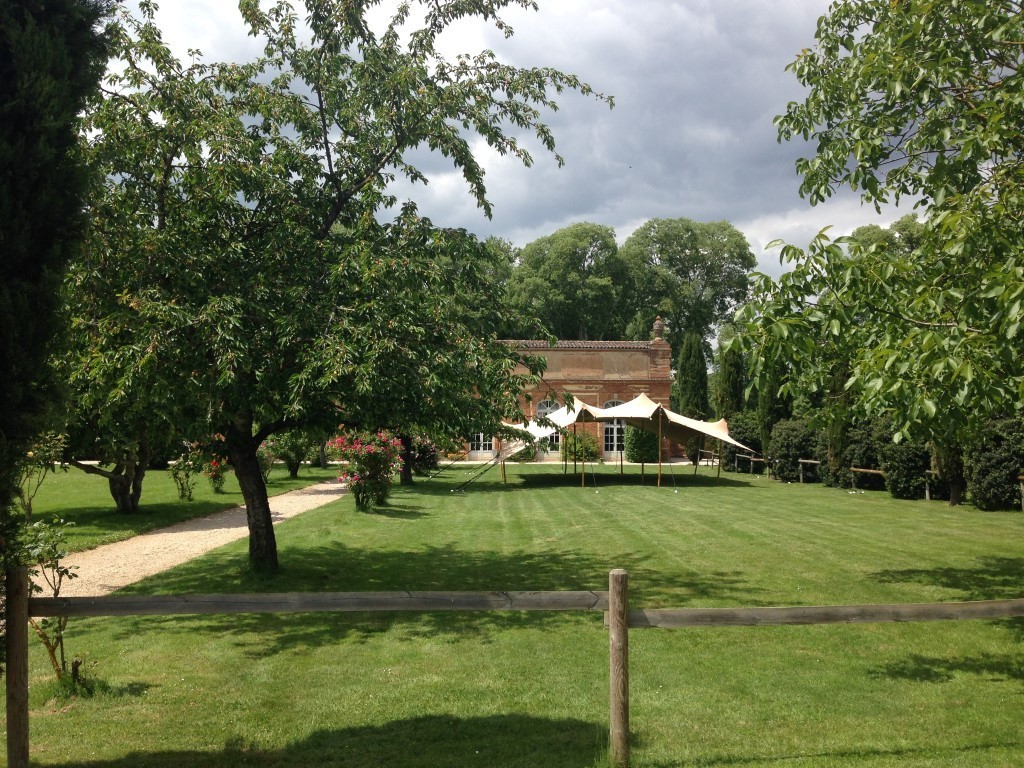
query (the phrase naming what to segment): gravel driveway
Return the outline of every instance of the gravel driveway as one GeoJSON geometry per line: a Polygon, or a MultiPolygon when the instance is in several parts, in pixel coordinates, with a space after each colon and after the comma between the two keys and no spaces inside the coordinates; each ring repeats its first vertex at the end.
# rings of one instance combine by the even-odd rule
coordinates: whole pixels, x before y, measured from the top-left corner
{"type": "MultiPolygon", "coordinates": [[[[64,561],[67,565],[78,566],[78,577],[68,581],[62,587],[61,596],[88,596],[103,595],[189,560],[232,541],[248,536],[245,507],[238,507],[205,517],[193,519],[90,550],[71,554],[64,561]]],[[[326,482],[276,496],[269,499],[274,523],[324,505],[344,495],[347,489],[336,482],[326,482]]]]}

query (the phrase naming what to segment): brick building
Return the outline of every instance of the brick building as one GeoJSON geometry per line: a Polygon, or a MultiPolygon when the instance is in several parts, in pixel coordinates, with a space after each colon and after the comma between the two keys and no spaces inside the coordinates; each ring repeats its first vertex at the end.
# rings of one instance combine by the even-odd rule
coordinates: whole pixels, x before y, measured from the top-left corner
{"type": "MultiPolygon", "coordinates": [[[[560,340],[552,347],[546,341],[510,340],[522,354],[544,357],[548,363],[543,382],[523,394],[523,410],[532,420],[560,408],[564,403],[549,397],[550,393],[570,392],[575,397],[591,405],[609,407],[631,400],[643,392],[656,402],[668,404],[671,385],[671,347],[663,338],[664,324],[659,318],[652,328],[652,341],[592,341],[560,340]]],[[[624,427],[617,423],[579,425],[578,430],[585,430],[596,437],[607,459],[617,459],[622,446],[624,427]]],[[[477,435],[471,446],[470,458],[485,458],[494,454],[494,442],[483,435],[477,435]]],[[[548,447],[549,458],[558,456],[557,435],[548,447]]]]}

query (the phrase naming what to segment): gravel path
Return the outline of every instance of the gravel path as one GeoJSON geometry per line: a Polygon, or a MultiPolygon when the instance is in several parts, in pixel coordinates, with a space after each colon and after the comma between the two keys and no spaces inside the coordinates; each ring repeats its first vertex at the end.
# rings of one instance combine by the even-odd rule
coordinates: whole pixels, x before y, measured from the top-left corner
{"type": "MultiPolygon", "coordinates": [[[[105,594],[189,560],[232,541],[247,537],[248,531],[244,506],[183,522],[90,550],[71,554],[64,562],[69,565],[78,567],[78,577],[64,583],[60,596],[92,596],[105,594]]],[[[269,502],[274,523],[324,505],[342,496],[348,490],[336,482],[326,482],[272,497],[269,502]]]]}

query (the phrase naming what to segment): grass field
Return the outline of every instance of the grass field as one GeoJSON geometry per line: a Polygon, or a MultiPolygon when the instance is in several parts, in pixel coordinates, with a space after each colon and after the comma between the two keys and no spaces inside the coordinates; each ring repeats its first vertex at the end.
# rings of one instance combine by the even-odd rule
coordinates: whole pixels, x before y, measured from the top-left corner
{"type": "MultiPolygon", "coordinates": [[[[1024,596],[1024,515],[893,500],[883,493],[854,494],[818,486],[786,485],[726,472],[722,479],[680,471],[660,489],[609,466],[599,469],[596,492],[552,466],[511,467],[507,486],[492,472],[457,494],[452,490],[468,476],[462,468],[396,493],[380,514],[358,513],[349,497],[284,523],[277,529],[282,571],[262,580],[246,572],[246,542],[236,543],[132,588],[139,593],[431,589],[605,589],[610,568],[628,568],[633,606],[661,607],[915,602],[1024,596]]],[[[37,648],[32,659],[32,764],[76,768],[156,768],[160,766],[502,766],[586,768],[607,765],[607,636],[600,613],[375,614],[111,618],[72,621],[68,645],[86,658],[108,689],[93,699],[46,702],[47,663],[37,648]]],[[[639,768],[698,766],[1024,766],[1024,622],[965,621],[912,624],[631,631],[633,765],[639,768]]]]}
{"type": "MultiPolygon", "coordinates": [[[[193,502],[180,502],[174,481],[166,470],[148,470],[144,480],[139,514],[123,514],[116,511],[105,478],[72,469],[47,476],[33,504],[33,518],[47,521],[56,515],[74,524],[66,529],[66,538],[70,551],[78,551],[121,540],[184,520],[203,516],[245,504],[233,472],[226,473],[224,492],[215,494],[207,478],[201,477],[195,485],[193,502]]],[[[337,469],[302,468],[297,479],[292,480],[282,466],[272,469],[268,482],[268,492],[271,496],[337,477],[337,469]]]]}

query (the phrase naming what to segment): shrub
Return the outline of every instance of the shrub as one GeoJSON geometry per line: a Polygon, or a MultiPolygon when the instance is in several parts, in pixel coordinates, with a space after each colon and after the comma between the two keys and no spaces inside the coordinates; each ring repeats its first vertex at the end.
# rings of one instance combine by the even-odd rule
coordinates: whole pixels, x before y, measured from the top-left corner
{"type": "Polygon", "coordinates": [[[625,429],[624,443],[625,457],[627,461],[635,463],[657,463],[659,459],[658,435],[652,432],[627,425],[625,429]]]}
{"type": "Polygon", "coordinates": [[[892,431],[887,420],[878,419],[870,421],[855,423],[848,431],[846,437],[846,446],[843,452],[840,473],[848,473],[848,478],[844,478],[843,486],[856,485],[857,489],[882,490],[886,487],[882,476],[859,473],[849,473],[849,467],[856,467],[866,469],[882,469],[881,454],[884,447],[891,443],[892,431]]]}
{"type": "Polygon", "coordinates": [[[223,493],[227,470],[227,459],[214,455],[207,460],[205,467],[205,472],[215,493],[223,493]]]}
{"type": "Polygon", "coordinates": [[[369,433],[341,434],[332,441],[333,449],[342,461],[347,462],[347,470],[338,478],[348,484],[358,509],[366,510],[385,503],[391,491],[394,473],[400,469],[402,448],[401,440],[385,432],[369,433]]]}
{"type": "Polygon", "coordinates": [[[897,444],[890,441],[880,448],[881,469],[885,472],[884,481],[886,487],[894,498],[903,499],[919,499],[925,496],[926,473],[930,466],[930,452],[925,444],[919,442],[905,441],[897,444]]]}
{"type": "Polygon", "coordinates": [[[602,455],[600,451],[597,439],[592,435],[587,433],[565,435],[562,439],[560,449],[562,458],[567,461],[594,462],[602,460],[602,455]]]}
{"type": "Polygon", "coordinates": [[[178,491],[179,499],[191,502],[193,499],[193,492],[199,476],[204,470],[205,463],[202,454],[195,450],[189,449],[178,457],[175,461],[170,464],[168,471],[174,481],[178,491]]]}
{"type": "MultiPolygon", "coordinates": [[[[800,468],[799,459],[810,459],[816,454],[818,435],[805,420],[785,419],[776,423],[772,429],[768,452],[771,461],[773,473],[780,481],[795,482],[800,479],[800,468]]],[[[818,476],[814,465],[805,465],[805,480],[809,476],[812,481],[817,481],[818,476]]]]}
{"type": "MultiPolygon", "coordinates": [[[[746,410],[737,413],[728,419],[729,434],[735,440],[749,447],[756,454],[760,454],[762,449],[756,411],[746,410]]],[[[732,470],[736,469],[736,455],[746,452],[730,444],[723,443],[722,462],[724,468],[732,470]]]]}
{"type": "Polygon", "coordinates": [[[288,470],[290,477],[296,478],[303,462],[307,460],[317,449],[317,439],[304,429],[292,429],[270,435],[261,446],[271,456],[271,461],[276,460],[282,461],[288,470]]]}
{"type": "Polygon", "coordinates": [[[417,437],[413,439],[411,454],[412,471],[418,475],[428,475],[435,471],[439,468],[440,448],[429,439],[421,437],[417,437]]]}
{"type": "Polygon", "coordinates": [[[993,421],[985,436],[969,447],[964,458],[970,498],[980,510],[994,510],[1020,508],[1021,500],[1020,484],[1017,479],[1024,470],[1024,417],[993,421]]]}
{"type": "Polygon", "coordinates": [[[526,463],[534,461],[536,459],[537,451],[536,443],[529,443],[520,450],[510,456],[509,460],[519,463],[526,463]]]}

